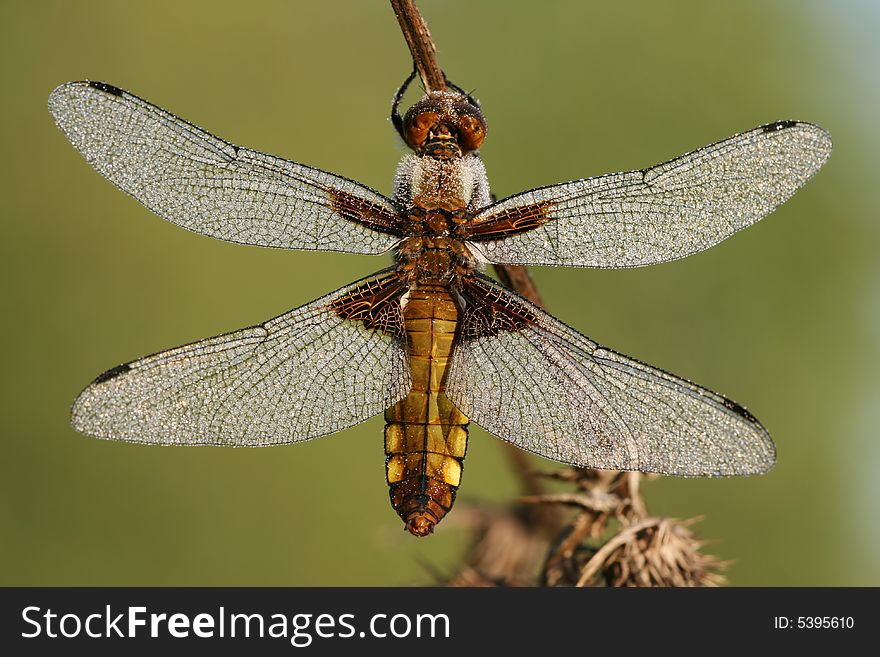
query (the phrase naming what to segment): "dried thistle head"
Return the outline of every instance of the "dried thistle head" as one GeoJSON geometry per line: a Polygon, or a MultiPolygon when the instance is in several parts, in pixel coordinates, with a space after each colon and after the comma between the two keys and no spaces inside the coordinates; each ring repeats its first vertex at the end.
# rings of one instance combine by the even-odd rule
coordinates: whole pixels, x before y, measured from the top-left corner
{"type": "Polygon", "coordinates": [[[472,546],[457,574],[445,582],[451,586],[519,586],[526,585],[561,586],[717,586],[726,582],[720,573],[728,564],[700,551],[704,545],[689,528],[697,519],[683,521],[650,516],[639,486],[643,474],[564,468],[542,475],[547,479],[566,482],[574,491],[553,493],[538,491],[531,480],[532,495],[520,499],[519,503],[508,508],[477,507],[469,509],[470,524],[474,534],[472,546]]]}
{"type": "Polygon", "coordinates": [[[577,586],[607,585],[616,587],[631,586],[649,587],[690,586],[718,586],[726,582],[721,572],[728,564],[700,551],[705,542],[699,540],[688,527],[699,519],[681,521],[670,518],[658,518],[654,517],[626,526],[592,554],[581,566],[577,586]]]}

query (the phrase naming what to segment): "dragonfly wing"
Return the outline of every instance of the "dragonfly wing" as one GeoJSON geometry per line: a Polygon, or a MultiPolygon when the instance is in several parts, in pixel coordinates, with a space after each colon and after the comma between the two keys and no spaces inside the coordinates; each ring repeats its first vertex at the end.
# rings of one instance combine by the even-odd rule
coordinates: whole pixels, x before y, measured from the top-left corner
{"type": "Polygon", "coordinates": [[[60,86],[49,96],[49,109],[64,134],[98,172],[164,219],[194,232],[232,242],[279,248],[375,254],[386,252],[399,242],[400,214],[388,198],[350,180],[300,164],[232,145],[133,95],[103,82],[72,82],[60,86]]]}
{"type": "Polygon", "coordinates": [[[463,284],[461,294],[466,304],[447,382],[447,395],[469,418],[493,434],[521,448],[552,460],[590,468],[640,471],[679,475],[740,475],[769,471],[775,461],[775,448],[765,428],[741,406],[716,393],[602,347],[486,277],[472,278],[463,284]]]}
{"type": "Polygon", "coordinates": [[[379,273],[259,325],[211,338],[149,356],[112,369],[99,377],[78,396],[71,415],[75,430],[101,438],[153,444],[256,446],[298,442],[348,428],[386,409],[404,397],[412,386],[403,333],[400,300],[405,291],[395,273],[379,273]]]}
{"type": "Polygon", "coordinates": [[[707,249],[767,215],[803,185],[828,160],[832,147],[830,135],[816,125],[793,121],[782,121],[762,126],[648,169],[607,175],[536,189],[507,198],[481,211],[467,227],[469,241],[490,263],[611,268],[635,267],[673,260],[707,249]]]}

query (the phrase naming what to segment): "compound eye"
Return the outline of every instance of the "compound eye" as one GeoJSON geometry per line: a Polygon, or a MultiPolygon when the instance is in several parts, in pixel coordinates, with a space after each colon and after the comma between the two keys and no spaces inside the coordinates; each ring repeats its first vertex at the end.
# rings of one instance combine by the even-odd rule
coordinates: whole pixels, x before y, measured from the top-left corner
{"type": "Polygon", "coordinates": [[[483,142],[486,130],[485,125],[478,117],[466,115],[459,118],[458,125],[458,138],[460,146],[467,151],[475,150],[479,148],[483,142]]]}
{"type": "Polygon", "coordinates": [[[438,113],[431,111],[425,111],[417,114],[412,117],[407,117],[404,129],[405,138],[408,145],[416,151],[426,140],[432,127],[436,125],[439,119],[438,113]]]}

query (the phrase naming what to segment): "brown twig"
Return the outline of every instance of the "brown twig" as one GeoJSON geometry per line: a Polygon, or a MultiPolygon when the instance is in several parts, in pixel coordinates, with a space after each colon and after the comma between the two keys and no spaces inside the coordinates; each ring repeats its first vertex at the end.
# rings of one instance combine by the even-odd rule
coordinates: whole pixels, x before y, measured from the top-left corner
{"type": "Polygon", "coordinates": [[[501,282],[518,292],[522,296],[541,308],[544,308],[543,300],[528,270],[525,266],[517,265],[499,265],[495,264],[494,268],[501,282]]]}
{"type": "Polygon", "coordinates": [[[445,91],[447,88],[445,76],[437,63],[436,54],[436,47],[426,24],[413,0],[390,0],[393,9],[400,25],[404,37],[408,45],[415,65],[426,91],[445,91]]]}
{"type": "Polygon", "coordinates": [[[611,496],[590,496],[582,494],[570,493],[557,493],[555,494],[533,495],[520,497],[518,501],[525,504],[558,504],[575,506],[592,512],[609,514],[614,512],[618,508],[619,504],[617,499],[611,496]]]}
{"type": "Polygon", "coordinates": [[[656,518],[650,518],[639,523],[627,527],[613,537],[601,547],[583,567],[578,580],[575,586],[584,587],[594,577],[611,554],[617,549],[635,536],[640,532],[650,527],[656,526],[660,520],[656,518]]]}

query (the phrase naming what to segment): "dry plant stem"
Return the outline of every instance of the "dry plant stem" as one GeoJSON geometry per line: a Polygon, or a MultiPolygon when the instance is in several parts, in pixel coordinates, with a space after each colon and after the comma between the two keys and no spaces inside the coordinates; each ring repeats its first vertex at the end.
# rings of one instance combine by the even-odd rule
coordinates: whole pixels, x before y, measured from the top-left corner
{"type": "Polygon", "coordinates": [[[658,519],[654,518],[648,519],[627,527],[614,536],[599,549],[595,553],[583,568],[577,582],[576,586],[583,587],[587,585],[595,576],[608,558],[616,549],[630,540],[641,531],[658,523],[658,519]]]}
{"type": "Polygon", "coordinates": [[[549,555],[543,570],[544,579],[543,584],[550,587],[559,586],[563,580],[573,581],[579,576],[573,566],[573,557],[586,539],[595,533],[597,515],[590,513],[580,513],[571,524],[570,531],[549,555]]]}
{"type": "Polygon", "coordinates": [[[643,475],[638,472],[625,472],[622,473],[618,484],[613,488],[613,492],[621,498],[628,507],[625,511],[625,515],[640,517],[648,517],[648,509],[640,491],[640,485],[643,475]]]}
{"type": "Polygon", "coordinates": [[[541,483],[538,475],[532,467],[529,458],[523,451],[508,443],[502,442],[502,447],[508,455],[515,471],[519,474],[524,492],[531,496],[536,496],[541,495],[544,491],[544,487],[541,483]]]}
{"type": "Polygon", "coordinates": [[[610,496],[604,497],[573,493],[557,493],[522,497],[518,499],[519,502],[527,504],[562,504],[575,506],[587,511],[594,512],[598,514],[612,514],[619,506],[618,498],[610,496]]]}
{"type": "Polygon", "coordinates": [[[541,296],[528,270],[525,266],[517,265],[494,265],[494,268],[501,282],[518,292],[519,294],[539,307],[544,308],[544,304],[541,296]]]}
{"type": "Polygon", "coordinates": [[[436,60],[436,48],[427,26],[413,0],[390,0],[393,9],[400,25],[404,37],[408,45],[415,65],[426,91],[445,91],[447,87],[445,77],[436,60]]]}

